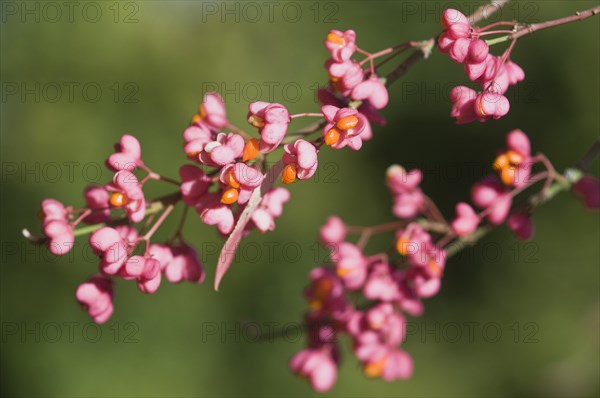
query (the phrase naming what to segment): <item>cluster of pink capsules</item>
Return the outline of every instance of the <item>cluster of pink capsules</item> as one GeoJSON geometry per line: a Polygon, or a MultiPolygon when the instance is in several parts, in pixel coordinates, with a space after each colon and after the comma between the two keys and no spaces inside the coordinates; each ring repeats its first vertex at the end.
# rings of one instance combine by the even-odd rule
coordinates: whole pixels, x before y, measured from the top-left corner
{"type": "MultiPolygon", "coordinates": [[[[521,130],[514,130],[507,135],[505,148],[501,149],[493,162],[494,173],[475,183],[471,192],[472,201],[480,210],[476,210],[466,202],[457,203],[455,219],[447,221],[434,203],[419,187],[424,174],[418,169],[408,171],[397,164],[388,168],[386,181],[393,198],[392,213],[400,220],[372,227],[347,226],[339,217],[331,216],[320,230],[320,242],[331,250],[331,263],[316,267],[310,273],[310,282],[305,294],[309,309],[304,318],[308,332],[308,347],[294,356],[290,363],[292,371],[308,378],[313,388],[321,392],[329,390],[335,383],[340,360],[339,337],[343,334],[349,336],[353,352],[360,363],[366,376],[389,381],[411,377],[413,369],[412,359],[401,347],[406,331],[406,316],[420,316],[424,310],[422,299],[431,297],[439,292],[447,258],[454,253],[458,244],[477,230],[504,223],[519,239],[528,240],[533,236],[534,229],[530,214],[533,209],[529,201],[515,204],[514,200],[517,195],[538,183],[544,183],[539,195],[544,195],[550,184],[563,178],[555,172],[553,166],[543,154],[532,155],[528,137],[521,130]],[[367,254],[365,249],[370,236],[386,232],[394,234],[389,251],[367,254]],[[351,243],[346,238],[351,233],[361,235],[356,243],[351,243]]],[[[600,208],[600,185],[593,177],[585,176],[573,188],[589,208],[600,208]]]]}
{"type": "MultiPolygon", "coordinates": [[[[214,226],[234,250],[241,239],[256,229],[262,233],[273,230],[291,193],[285,188],[273,186],[277,180],[284,185],[313,177],[318,168],[320,151],[323,147],[360,149],[373,136],[372,123],[386,124],[379,112],[389,103],[386,78],[378,75],[378,67],[410,48],[427,53],[427,42],[409,42],[371,54],[357,46],[355,31],[330,30],[324,43],[331,56],[325,64],[330,80],[319,91],[320,111],[291,114],[285,105],[261,101],[248,104],[247,121],[257,134],[251,134],[229,122],[224,102],[217,92],[206,93],[189,126],[183,131],[183,151],[190,162],[180,165],[178,180],[158,174],[143,162],[140,141],[130,134],[123,135],[105,164],[114,174],[111,182],[87,187],[83,193],[86,205],[79,209],[52,199],[43,200],[40,214],[44,238],[36,238],[26,231],[28,238],[45,243],[53,254],[62,255],[73,249],[75,237],[90,233],[89,244],[99,258],[98,272],[76,288],[76,298],[97,324],[106,322],[113,313],[114,284],[117,279],[134,281],[141,292],[153,294],[163,281],[202,283],[206,275],[195,248],[184,239],[182,229],[190,208],[204,224],[214,226]],[[184,205],[181,222],[169,241],[154,242],[154,235],[179,202],[184,205]],[[144,187],[151,180],[177,187],[175,191],[157,198],[148,198],[144,187]],[[293,120],[308,117],[320,118],[312,127],[289,132],[293,120]],[[388,57],[376,67],[374,61],[383,55],[388,57]]],[[[507,134],[506,145],[493,160],[494,173],[473,184],[471,195],[473,205],[462,201],[456,205],[456,216],[448,222],[435,204],[420,188],[423,172],[394,165],[387,170],[387,183],[393,199],[392,213],[398,220],[373,227],[352,227],[332,215],[320,231],[320,241],[331,250],[331,263],[313,268],[305,294],[309,308],[304,320],[309,333],[308,348],[295,355],[289,364],[294,373],[307,377],[316,391],[327,391],[335,384],[340,359],[339,336],[346,333],[352,342],[352,349],[367,376],[389,381],[411,377],[413,369],[412,359],[402,348],[407,316],[419,316],[424,310],[422,300],[438,293],[447,259],[464,246],[464,240],[484,229],[505,223],[520,239],[530,239],[534,230],[530,212],[546,197],[553,183],[571,187],[589,209],[600,207],[600,183],[589,175],[568,178],[556,172],[546,156],[532,153],[528,137],[518,129],[507,134]],[[387,232],[394,233],[390,250],[373,254],[365,253],[370,236],[387,232]],[[516,204],[515,197],[540,182],[544,186],[533,199],[516,204]],[[347,235],[359,234],[356,244],[349,241],[347,235]]],[[[497,119],[507,114],[511,105],[504,95],[509,87],[524,79],[524,71],[509,59],[516,37],[501,56],[492,56],[486,35],[512,35],[519,26],[516,22],[497,22],[481,28],[472,26],[467,17],[455,9],[447,9],[442,16],[443,31],[438,39],[439,48],[457,63],[463,64],[468,78],[482,86],[479,92],[465,86],[454,87],[450,95],[453,106],[451,114],[460,123],[497,119]],[[512,30],[491,30],[498,26],[511,26],[512,30]]],[[[215,278],[216,288],[231,262],[220,257],[215,278]]]]}
{"type": "Polygon", "coordinates": [[[179,201],[195,211],[204,224],[215,226],[221,235],[228,238],[240,222],[254,195],[260,193],[258,203],[252,207],[238,234],[245,236],[254,229],[263,233],[275,229],[275,219],[282,215],[284,204],[290,200],[290,192],[284,187],[273,187],[274,180],[267,181],[267,177],[278,177],[283,185],[312,178],[318,167],[318,155],[323,144],[338,150],[346,146],[359,151],[363,141],[372,138],[371,121],[382,123],[382,117],[376,113],[388,104],[388,94],[384,84],[374,72],[372,61],[377,58],[356,47],[356,34],[352,31],[341,32],[334,30],[328,34],[325,44],[332,57],[326,62],[330,80],[328,86],[320,91],[321,112],[293,114],[282,104],[265,102],[249,103],[247,121],[258,133],[256,137],[229,123],[224,102],[217,92],[206,93],[190,124],[183,133],[185,156],[194,163],[183,164],[179,170],[179,181],[163,176],[150,169],[143,161],[141,143],[132,135],[123,135],[105,164],[114,174],[112,181],[104,185],[89,186],[84,190],[85,207],[76,209],[51,198],[42,201],[43,239],[53,254],[63,255],[73,248],[75,236],[90,232],[89,245],[99,257],[99,272],[77,288],[77,299],[97,323],[104,323],[113,312],[114,279],[134,280],[142,293],[154,293],[159,287],[163,276],[173,284],[185,280],[200,284],[206,274],[194,248],[185,241],[180,227],[168,242],[155,243],[151,238],[179,201]],[[288,133],[290,122],[300,117],[319,117],[322,121],[316,130],[323,129],[320,137],[310,139],[302,133],[288,133]],[[147,199],[144,188],[149,181],[160,181],[177,186],[177,192],[155,199],[147,199]],[[278,149],[283,149],[276,175],[270,176],[266,157],[278,149]],[[367,55],[363,63],[353,60],[356,51],[367,55]],[[362,68],[365,61],[371,61],[369,66],[362,68]],[[82,223],[92,227],[77,228],[82,223]]]}
{"type": "Polygon", "coordinates": [[[450,98],[453,104],[451,116],[456,118],[459,124],[469,123],[478,120],[482,122],[491,119],[498,119],[504,116],[509,112],[510,106],[509,100],[504,96],[510,86],[516,84],[524,79],[525,75],[521,67],[509,59],[514,43],[500,56],[491,55],[489,45],[481,37],[491,34],[506,34],[507,30],[489,30],[496,26],[507,24],[514,27],[516,23],[504,22],[495,23],[481,28],[471,26],[466,16],[456,9],[446,9],[442,16],[443,33],[438,38],[439,49],[456,62],[464,65],[465,71],[469,79],[482,85],[479,92],[465,86],[457,86],[450,92],[450,98]]]}

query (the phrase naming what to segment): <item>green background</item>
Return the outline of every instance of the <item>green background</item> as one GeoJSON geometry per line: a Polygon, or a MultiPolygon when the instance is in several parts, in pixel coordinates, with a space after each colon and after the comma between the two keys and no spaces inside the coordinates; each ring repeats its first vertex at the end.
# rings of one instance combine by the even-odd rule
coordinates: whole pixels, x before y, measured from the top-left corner
{"type": "MultiPolygon", "coordinates": [[[[248,100],[283,101],[293,113],[319,110],[313,96],[315,84],[326,80],[324,38],[329,28],[356,29],[360,47],[373,51],[410,40],[427,39],[440,30],[438,16],[447,3],[386,1],[304,2],[276,3],[271,21],[262,1],[260,17],[243,2],[227,4],[236,14],[207,15],[207,4],[189,1],[143,1],[117,4],[101,1],[92,6],[79,2],[71,22],[63,5],[61,19],[44,2],[3,2],[1,34],[2,244],[1,293],[2,342],[1,361],[2,396],[313,396],[308,384],[288,372],[287,361],[304,343],[294,332],[305,308],[302,296],[308,271],[326,257],[314,244],[319,228],[329,214],[337,214],[353,225],[371,225],[391,220],[391,199],[383,182],[386,167],[394,162],[425,171],[424,189],[450,218],[456,201],[467,200],[469,186],[486,172],[507,131],[519,127],[530,135],[534,151],[546,153],[560,171],[577,161],[600,132],[600,18],[537,33],[519,41],[512,58],[526,70],[526,81],[509,91],[512,109],[503,120],[457,127],[449,116],[448,90],[466,79],[462,68],[437,52],[414,68],[390,90],[391,101],[384,113],[389,122],[360,152],[322,150],[319,178],[291,186],[292,198],[273,233],[251,235],[242,246],[245,257],[235,262],[217,294],[212,288],[218,235],[192,216],[184,233],[200,249],[209,276],[203,285],[164,283],[155,295],[141,295],[133,283],[118,281],[114,316],[98,330],[73,299],[76,286],[96,270],[96,260],[79,245],[71,257],[57,259],[25,243],[19,234],[22,227],[39,231],[38,202],[49,196],[79,207],[86,184],[110,180],[107,169],[96,175],[121,133],[133,133],[141,140],[145,162],[157,171],[173,177],[184,161],[181,133],[209,84],[230,90],[224,94],[231,122],[244,127],[248,100]],[[254,341],[256,324],[265,332],[271,323],[292,328],[288,339],[254,341]],[[40,100],[22,90],[37,84],[40,100]],[[40,12],[22,19],[24,7],[36,8],[40,12]],[[7,14],[7,3],[20,8],[16,15],[7,14]],[[70,99],[66,82],[78,83],[70,99]],[[63,88],[56,102],[55,84],[63,88]],[[72,179],[66,162],[74,162],[72,179]],[[94,10],[103,12],[96,24],[94,10]]],[[[531,243],[518,242],[504,227],[449,263],[440,295],[426,301],[426,315],[413,321],[405,348],[414,357],[415,373],[411,380],[392,383],[366,380],[343,340],[346,353],[332,396],[597,396],[599,386],[599,219],[566,193],[535,213],[536,236],[531,243]]],[[[534,22],[561,17],[598,4],[590,1],[515,1],[503,11],[502,19],[534,22]]],[[[391,236],[382,236],[368,247],[374,252],[385,247],[391,236]]],[[[176,226],[177,215],[158,234],[166,240],[176,226]]],[[[170,192],[158,182],[149,186],[148,195],[170,192]]],[[[468,12],[479,2],[463,2],[468,12]]],[[[221,11],[225,4],[210,3],[221,11]]]]}

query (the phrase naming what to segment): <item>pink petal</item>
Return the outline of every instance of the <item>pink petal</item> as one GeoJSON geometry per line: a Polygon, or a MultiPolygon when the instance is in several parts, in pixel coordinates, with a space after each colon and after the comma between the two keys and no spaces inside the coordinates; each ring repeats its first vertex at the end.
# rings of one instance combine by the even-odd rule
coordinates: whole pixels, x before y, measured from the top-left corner
{"type": "Polygon", "coordinates": [[[513,150],[527,157],[530,155],[531,151],[530,142],[527,136],[523,131],[517,129],[512,131],[508,134],[506,139],[508,148],[513,150]]]}
{"type": "Polygon", "coordinates": [[[117,230],[109,227],[102,227],[91,234],[89,239],[89,243],[93,250],[97,253],[103,252],[107,250],[114,244],[122,241],[121,237],[117,230]]]}

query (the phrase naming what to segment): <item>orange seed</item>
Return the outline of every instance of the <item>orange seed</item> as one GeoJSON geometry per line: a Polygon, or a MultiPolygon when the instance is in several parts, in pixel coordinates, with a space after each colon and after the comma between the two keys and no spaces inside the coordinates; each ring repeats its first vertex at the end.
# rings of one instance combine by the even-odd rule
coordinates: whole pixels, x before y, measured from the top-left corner
{"type": "Polygon", "coordinates": [[[257,157],[257,156],[259,152],[259,143],[258,139],[254,138],[253,138],[246,142],[246,143],[244,147],[243,154],[243,161],[245,162],[249,160],[252,160],[257,157]]]}
{"type": "Polygon", "coordinates": [[[337,44],[341,46],[345,45],[345,39],[341,36],[334,33],[329,33],[327,36],[327,41],[332,43],[337,44]]]}
{"type": "Polygon", "coordinates": [[[230,188],[223,193],[221,199],[221,203],[228,204],[232,204],[236,202],[239,194],[236,188],[230,188]]]}
{"type": "Polygon", "coordinates": [[[355,116],[346,116],[338,121],[336,124],[336,127],[341,130],[348,130],[355,127],[358,123],[359,121],[357,117],[355,116]]]}
{"type": "Polygon", "coordinates": [[[297,176],[297,168],[295,164],[291,163],[284,167],[284,169],[282,173],[282,183],[285,184],[289,184],[295,181],[297,176]]]}
{"type": "Polygon", "coordinates": [[[125,206],[128,202],[128,196],[121,192],[112,192],[110,196],[109,201],[110,205],[114,207],[120,207],[125,206]]]}
{"type": "Polygon", "coordinates": [[[325,137],[325,141],[326,145],[330,146],[335,144],[339,141],[340,137],[340,134],[338,130],[334,128],[332,128],[326,133],[325,137]]]}
{"type": "Polygon", "coordinates": [[[230,169],[227,174],[226,179],[226,183],[233,188],[239,188],[240,186],[239,182],[235,176],[233,169],[230,169]]]}

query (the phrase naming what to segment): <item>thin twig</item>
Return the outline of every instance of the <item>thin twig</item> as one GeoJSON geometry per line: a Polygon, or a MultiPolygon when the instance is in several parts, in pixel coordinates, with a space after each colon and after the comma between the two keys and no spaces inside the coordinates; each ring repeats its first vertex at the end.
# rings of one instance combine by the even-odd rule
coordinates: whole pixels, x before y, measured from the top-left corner
{"type": "Polygon", "coordinates": [[[520,25],[514,33],[487,41],[488,45],[492,45],[511,40],[516,40],[537,31],[574,22],[582,21],[593,16],[600,14],[600,5],[581,12],[578,12],[574,15],[544,22],[524,25],[520,25]]]}

